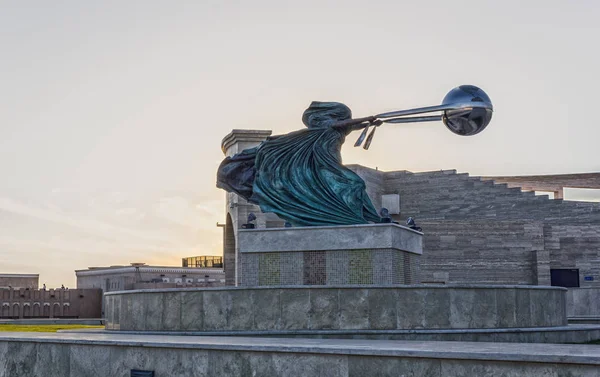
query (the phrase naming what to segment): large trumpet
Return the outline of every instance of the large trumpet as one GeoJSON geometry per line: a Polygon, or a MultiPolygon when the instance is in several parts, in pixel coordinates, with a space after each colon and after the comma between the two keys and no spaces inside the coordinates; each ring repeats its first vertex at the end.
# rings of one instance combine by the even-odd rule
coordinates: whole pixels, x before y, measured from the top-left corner
{"type": "MultiPolygon", "coordinates": [[[[441,105],[389,112],[376,115],[377,120],[374,123],[375,126],[369,135],[363,148],[368,150],[376,128],[383,123],[406,123],[436,121],[442,120],[448,129],[454,133],[463,136],[472,136],[484,130],[490,122],[493,114],[493,106],[489,97],[483,90],[475,86],[469,85],[462,85],[451,90],[444,98],[441,105]],[[423,115],[430,113],[435,113],[440,111],[440,114],[434,115],[423,115]]],[[[366,126],[355,144],[356,147],[360,146],[364,140],[369,127],[366,126]]]]}

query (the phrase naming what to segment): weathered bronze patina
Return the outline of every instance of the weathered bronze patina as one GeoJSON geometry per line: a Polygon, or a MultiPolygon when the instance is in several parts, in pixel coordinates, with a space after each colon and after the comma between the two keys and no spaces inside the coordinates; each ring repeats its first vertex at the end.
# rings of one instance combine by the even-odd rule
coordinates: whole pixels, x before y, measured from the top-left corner
{"type": "Polygon", "coordinates": [[[365,190],[365,183],[358,175],[342,165],[340,151],[347,134],[356,129],[364,128],[370,122],[375,122],[375,117],[351,119],[351,110],[343,104],[334,102],[313,102],[303,115],[303,122],[308,128],[285,135],[271,137],[256,147],[244,151],[232,157],[227,157],[219,167],[217,178],[217,186],[230,192],[234,192],[250,202],[258,204],[263,212],[271,212],[295,226],[361,224],[381,221],[365,190]]]}
{"type": "Polygon", "coordinates": [[[345,104],[334,102],[312,102],[301,119],[308,128],[283,135],[270,137],[259,145],[224,160],[219,167],[216,186],[235,193],[252,203],[259,205],[263,212],[271,212],[295,226],[349,225],[383,221],[366,193],[364,181],[355,173],[342,165],[340,151],[347,135],[354,130],[364,129],[354,146],[361,146],[365,140],[364,148],[369,149],[376,128],[384,123],[404,123],[442,120],[451,131],[459,135],[468,136],[477,134],[489,124],[493,109],[490,99],[482,90],[474,86],[464,85],[451,90],[440,105],[415,109],[390,112],[364,118],[352,119],[351,111],[345,104]],[[408,116],[441,111],[441,115],[431,116],[408,116]],[[371,125],[372,132],[366,136],[371,125]]]}

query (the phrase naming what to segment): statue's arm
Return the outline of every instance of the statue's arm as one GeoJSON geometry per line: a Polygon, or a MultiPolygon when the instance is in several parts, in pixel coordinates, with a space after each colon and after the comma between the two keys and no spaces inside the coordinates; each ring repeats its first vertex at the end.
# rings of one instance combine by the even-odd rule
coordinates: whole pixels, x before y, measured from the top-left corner
{"type": "Polygon", "coordinates": [[[349,131],[358,130],[364,128],[371,123],[377,119],[373,115],[368,117],[347,120],[338,122],[332,126],[338,128],[344,128],[349,131]]]}

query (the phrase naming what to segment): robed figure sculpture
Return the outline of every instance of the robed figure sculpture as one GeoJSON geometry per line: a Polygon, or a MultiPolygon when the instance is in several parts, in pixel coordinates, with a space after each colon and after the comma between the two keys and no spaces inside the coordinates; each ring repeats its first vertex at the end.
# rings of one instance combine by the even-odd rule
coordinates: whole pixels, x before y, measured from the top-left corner
{"type": "Polygon", "coordinates": [[[490,100],[483,90],[471,85],[464,85],[451,90],[442,101],[442,105],[390,112],[364,118],[352,119],[351,111],[345,104],[334,102],[313,102],[304,112],[302,120],[307,128],[284,135],[270,137],[257,146],[225,159],[218,168],[217,187],[236,193],[251,203],[258,204],[263,212],[271,212],[295,226],[316,226],[376,223],[382,221],[366,192],[365,183],[357,174],[342,165],[340,152],[346,136],[354,130],[364,129],[355,146],[361,146],[369,128],[373,129],[366,139],[364,149],[368,149],[376,128],[384,123],[404,123],[443,120],[444,124],[454,133],[465,136],[474,135],[483,130],[491,120],[493,108],[490,100]],[[408,117],[408,115],[428,113],[442,111],[442,115],[408,117]]]}
{"type": "Polygon", "coordinates": [[[245,150],[235,156],[225,158],[218,170],[217,186],[231,192],[236,193],[251,203],[258,204],[263,212],[271,212],[295,226],[362,224],[381,221],[365,190],[365,183],[357,174],[342,165],[340,151],[346,136],[355,129],[364,128],[367,124],[377,122],[375,117],[352,119],[351,110],[344,104],[333,102],[312,102],[310,106],[304,113],[302,119],[307,128],[284,135],[271,137],[256,147],[245,150]]]}

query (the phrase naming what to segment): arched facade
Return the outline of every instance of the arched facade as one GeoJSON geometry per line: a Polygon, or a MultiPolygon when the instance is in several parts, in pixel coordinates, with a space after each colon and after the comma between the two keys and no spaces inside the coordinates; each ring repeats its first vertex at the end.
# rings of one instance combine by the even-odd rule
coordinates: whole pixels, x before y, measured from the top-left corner
{"type": "Polygon", "coordinates": [[[4,318],[9,318],[10,316],[10,304],[8,303],[4,303],[2,304],[1,317],[4,318]]]}
{"type": "Polygon", "coordinates": [[[0,318],[57,318],[67,316],[71,318],[100,318],[102,314],[102,291],[99,289],[73,289],[75,290],[61,289],[57,290],[6,289],[0,288],[0,318]]]}
{"type": "Polygon", "coordinates": [[[12,317],[15,318],[20,318],[21,308],[19,304],[18,303],[14,303],[12,309],[12,317]]]}
{"type": "Polygon", "coordinates": [[[224,251],[223,250],[224,262],[224,269],[225,273],[226,285],[235,285],[236,279],[236,242],[232,220],[230,213],[227,214],[225,229],[224,227],[223,239],[224,251]]]}
{"type": "Polygon", "coordinates": [[[60,303],[54,303],[52,307],[52,317],[55,318],[60,317],[61,315],[61,307],[60,303]]]}

